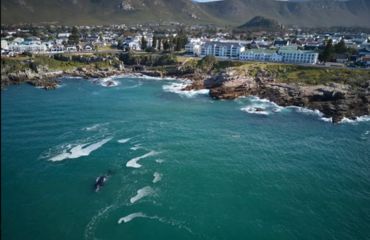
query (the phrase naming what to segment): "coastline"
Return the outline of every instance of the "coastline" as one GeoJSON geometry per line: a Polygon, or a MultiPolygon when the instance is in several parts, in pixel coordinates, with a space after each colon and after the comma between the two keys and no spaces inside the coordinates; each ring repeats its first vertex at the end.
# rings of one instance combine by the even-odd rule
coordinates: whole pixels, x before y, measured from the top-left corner
{"type": "MultiPolygon", "coordinates": [[[[370,81],[364,82],[363,86],[355,88],[342,84],[332,82],[326,85],[321,84],[311,85],[284,83],[280,81],[269,73],[263,70],[259,70],[255,76],[251,75],[249,71],[241,71],[235,68],[228,68],[216,73],[191,73],[185,74],[180,71],[169,73],[156,70],[146,70],[136,71],[126,68],[122,69],[112,68],[99,69],[93,68],[77,68],[72,70],[58,71],[45,71],[38,68],[36,72],[29,69],[23,72],[11,73],[6,76],[2,75],[2,90],[7,86],[15,84],[27,83],[36,87],[48,90],[56,89],[60,83],[60,78],[67,77],[75,77],[83,79],[105,79],[104,86],[109,87],[113,87],[117,84],[110,77],[118,76],[127,77],[139,77],[151,79],[168,80],[179,80],[187,83],[177,87],[176,91],[185,91],[185,94],[193,95],[203,89],[208,89],[210,97],[217,99],[234,99],[244,96],[255,96],[270,101],[279,106],[284,107],[300,107],[320,112],[326,121],[335,123],[356,121],[358,119],[367,118],[370,114],[370,81]]],[[[258,108],[253,110],[263,113],[263,109],[258,108]]]]}

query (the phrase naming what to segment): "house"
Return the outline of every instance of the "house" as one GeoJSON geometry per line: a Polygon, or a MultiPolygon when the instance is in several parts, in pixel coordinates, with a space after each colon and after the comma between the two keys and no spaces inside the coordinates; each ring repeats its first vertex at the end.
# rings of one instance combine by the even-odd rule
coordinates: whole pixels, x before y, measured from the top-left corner
{"type": "Polygon", "coordinates": [[[335,62],[340,63],[347,63],[349,59],[347,55],[345,54],[335,54],[334,58],[335,60],[335,62]]]}
{"type": "Polygon", "coordinates": [[[71,52],[76,52],[77,51],[77,47],[75,46],[67,46],[66,49],[66,51],[71,52]]]}
{"type": "Polygon", "coordinates": [[[289,40],[285,40],[279,39],[280,40],[275,40],[273,44],[273,45],[277,47],[287,46],[291,43],[290,42],[289,40]]]}

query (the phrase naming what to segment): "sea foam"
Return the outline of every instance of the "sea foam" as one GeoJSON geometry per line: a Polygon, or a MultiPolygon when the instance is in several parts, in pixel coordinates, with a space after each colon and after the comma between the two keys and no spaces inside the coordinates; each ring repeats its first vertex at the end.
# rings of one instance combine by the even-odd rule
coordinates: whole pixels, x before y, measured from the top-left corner
{"type": "Polygon", "coordinates": [[[131,138],[127,138],[125,139],[121,139],[116,142],[121,143],[123,143],[121,144],[126,143],[131,140],[131,138]]]}
{"type": "Polygon", "coordinates": [[[188,86],[188,84],[184,82],[185,83],[172,83],[168,85],[165,85],[162,87],[165,92],[170,92],[178,94],[181,96],[185,96],[190,98],[201,94],[209,94],[209,90],[208,89],[192,90],[181,90],[188,86]]]}
{"type": "Polygon", "coordinates": [[[155,151],[151,151],[141,156],[134,158],[130,160],[126,163],[126,167],[139,168],[142,166],[137,162],[140,160],[147,157],[153,156],[159,153],[155,151]]]}
{"type": "Polygon", "coordinates": [[[157,172],[156,171],[153,175],[154,178],[153,178],[152,182],[155,183],[159,182],[162,178],[162,174],[157,172]]]}
{"type": "Polygon", "coordinates": [[[87,156],[92,152],[98,149],[111,140],[112,139],[111,137],[102,140],[98,142],[90,144],[91,143],[80,144],[76,146],[72,147],[72,145],[67,145],[68,149],[64,149],[62,153],[55,156],[49,159],[51,161],[61,161],[67,159],[73,159],[78,158],[83,156],[87,156]]]}
{"type": "Polygon", "coordinates": [[[356,119],[352,120],[353,119],[344,118],[339,122],[342,123],[354,123],[363,122],[370,121],[370,115],[366,115],[362,116],[356,117],[356,119]]]}
{"type": "Polygon", "coordinates": [[[143,218],[147,217],[144,213],[140,212],[135,212],[137,213],[133,213],[121,218],[118,220],[118,224],[121,224],[122,222],[126,223],[131,221],[132,220],[136,218],[140,218],[139,217],[143,218]]]}
{"type": "Polygon", "coordinates": [[[130,198],[130,201],[132,204],[147,196],[151,195],[155,192],[154,191],[150,186],[145,186],[147,187],[144,187],[138,190],[136,195],[134,197],[130,198]]]}

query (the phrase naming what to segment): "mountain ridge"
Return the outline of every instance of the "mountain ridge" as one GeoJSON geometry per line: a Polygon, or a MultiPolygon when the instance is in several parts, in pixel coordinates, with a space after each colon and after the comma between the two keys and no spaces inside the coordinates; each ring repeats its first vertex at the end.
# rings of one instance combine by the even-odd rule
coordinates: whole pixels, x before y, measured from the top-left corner
{"type": "Polygon", "coordinates": [[[191,24],[196,23],[212,23],[218,25],[227,25],[238,26],[242,24],[256,16],[261,16],[275,20],[287,26],[316,27],[347,26],[370,27],[370,0],[351,0],[345,1],[323,0],[297,1],[255,0],[229,0],[201,3],[188,0],[1,0],[1,21],[6,24],[23,23],[58,22],[62,24],[107,24],[140,23],[170,21],[174,21],[191,24]]]}

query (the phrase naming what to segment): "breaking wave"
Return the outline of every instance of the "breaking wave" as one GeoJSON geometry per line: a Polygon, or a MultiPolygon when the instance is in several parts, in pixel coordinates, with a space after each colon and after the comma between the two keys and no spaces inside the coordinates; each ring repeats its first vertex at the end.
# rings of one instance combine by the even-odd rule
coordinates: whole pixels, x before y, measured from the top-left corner
{"type": "Polygon", "coordinates": [[[134,197],[130,198],[130,203],[132,203],[132,204],[147,196],[151,195],[155,192],[154,191],[150,186],[145,186],[147,187],[144,187],[138,190],[137,193],[134,197]]]}
{"type": "Polygon", "coordinates": [[[362,116],[356,117],[356,119],[352,119],[344,118],[339,122],[342,123],[352,123],[365,122],[370,121],[370,115],[366,115],[362,116]]]}
{"type": "Polygon", "coordinates": [[[283,110],[284,108],[266,99],[262,99],[254,96],[252,97],[247,98],[248,104],[244,107],[240,108],[241,111],[244,111],[251,114],[265,115],[269,115],[274,112],[279,112],[283,110]]]}
{"type": "Polygon", "coordinates": [[[126,167],[139,168],[142,166],[137,162],[140,160],[147,157],[153,156],[159,153],[155,151],[151,151],[141,156],[134,158],[130,160],[126,163],[126,167]]]}
{"type": "MultiPolygon", "coordinates": [[[[318,110],[312,110],[307,108],[295,106],[290,106],[284,107],[280,106],[273,102],[266,99],[262,99],[254,96],[246,98],[248,102],[246,106],[240,108],[240,110],[252,114],[265,115],[269,115],[274,113],[283,112],[295,111],[296,112],[314,116],[317,116],[321,120],[327,122],[333,122],[332,118],[325,117],[323,113],[318,110]]],[[[361,116],[354,119],[343,118],[339,123],[356,123],[361,122],[370,121],[370,115],[364,115],[366,116],[361,116]]],[[[237,102],[244,101],[239,99],[245,99],[240,97],[237,102]]]]}
{"type": "Polygon", "coordinates": [[[170,92],[178,94],[181,96],[189,97],[189,98],[193,97],[197,95],[205,94],[209,94],[209,90],[208,89],[192,90],[183,90],[184,88],[188,86],[189,85],[185,82],[183,83],[172,83],[168,85],[165,85],[162,87],[165,92],[170,92]]]}

